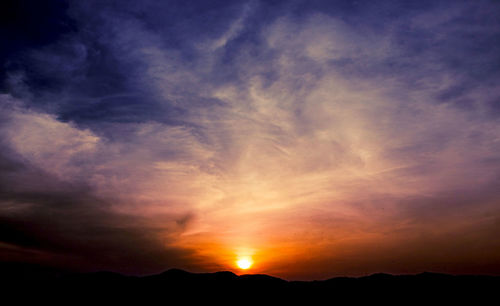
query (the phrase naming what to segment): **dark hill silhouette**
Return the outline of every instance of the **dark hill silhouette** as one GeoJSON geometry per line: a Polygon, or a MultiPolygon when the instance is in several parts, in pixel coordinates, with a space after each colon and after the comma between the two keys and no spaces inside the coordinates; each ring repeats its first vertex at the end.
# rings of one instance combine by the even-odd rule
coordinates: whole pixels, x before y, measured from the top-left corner
{"type": "Polygon", "coordinates": [[[81,273],[67,272],[56,269],[26,264],[0,263],[0,281],[3,295],[13,297],[21,302],[31,300],[70,304],[78,302],[96,303],[109,302],[115,305],[133,303],[142,304],[157,304],[157,300],[165,304],[172,301],[193,302],[203,302],[210,301],[219,304],[233,304],[253,302],[266,304],[275,303],[281,305],[285,302],[311,304],[327,301],[329,305],[343,302],[382,302],[386,304],[404,304],[418,302],[430,304],[458,301],[477,304],[490,298],[496,300],[500,285],[500,276],[451,275],[434,273],[423,273],[415,275],[405,275],[375,274],[363,277],[338,277],[320,281],[289,281],[266,275],[237,275],[228,271],[209,273],[193,273],[177,269],[172,269],[159,274],[140,277],[123,275],[111,272],[81,273]]]}

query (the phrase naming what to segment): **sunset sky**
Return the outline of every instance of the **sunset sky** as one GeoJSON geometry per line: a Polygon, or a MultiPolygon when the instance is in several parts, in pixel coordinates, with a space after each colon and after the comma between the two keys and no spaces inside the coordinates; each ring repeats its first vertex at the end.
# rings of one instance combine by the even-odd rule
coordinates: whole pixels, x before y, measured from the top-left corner
{"type": "Polygon", "coordinates": [[[400,274],[428,271],[461,274],[500,274],[500,1],[300,1],[149,1],[9,1],[0,4],[0,261],[26,262],[82,271],[108,270],[137,275],[155,274],[174,267],[198,273],[228,270],[238,273],[262,273],[289,279],[320,279],[343,275],[357,276],[380,272],[400,274]],[[250,269],[242,271],[236,263],[243,258],[254,262],[250,269]]]}

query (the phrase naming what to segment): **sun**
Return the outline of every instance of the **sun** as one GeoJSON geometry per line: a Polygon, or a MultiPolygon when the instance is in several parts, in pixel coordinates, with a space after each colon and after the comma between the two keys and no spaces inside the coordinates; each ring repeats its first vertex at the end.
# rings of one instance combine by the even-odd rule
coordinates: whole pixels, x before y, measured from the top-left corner
{"type": "Polygon", "coordinates": [[[244,270],[248,269],[252,266],[253,262],[251,258],[247,257],[243,257],[243,258],[238,259],[236,263],[239,268],[244,270]]]}

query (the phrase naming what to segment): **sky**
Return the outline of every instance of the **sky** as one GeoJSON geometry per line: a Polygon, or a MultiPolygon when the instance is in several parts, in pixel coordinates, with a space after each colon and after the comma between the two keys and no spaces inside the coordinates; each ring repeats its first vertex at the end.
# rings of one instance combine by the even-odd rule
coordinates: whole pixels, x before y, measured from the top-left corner
{"type": "Polygon", "coordinates": [[[340,275],[357,276],[380,272],[402,274],[430,271],[457,274],[500,274],[500,24],[500,1],[298,1],[148,1],[11,1],[0,4],[0,261],[26,262],[82,271],[106,270],[135,275],[148,275],[176,267],[195,272],[233,271],[237,273],[263,273],[289,279],[323,279],[340,275]],[[252,268],[242,272],[235,263],[243,258],[253,260],[252,268]]]}

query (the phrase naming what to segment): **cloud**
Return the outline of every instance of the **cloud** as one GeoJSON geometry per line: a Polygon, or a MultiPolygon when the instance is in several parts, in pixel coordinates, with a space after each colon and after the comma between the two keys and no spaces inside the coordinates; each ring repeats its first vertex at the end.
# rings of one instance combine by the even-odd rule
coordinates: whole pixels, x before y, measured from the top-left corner
{"type": "Polygon", "coordinates": [[[62,256],[77,256],[71,260],[124,270],[129,261],[137,262],[135,272],[144,273],[165,266],[183,265],[203,270],[231,268],[232,258],[240,251],[260,256],[262,272],[315,278],[323,272],[316,267],[332,258],[326,273],[364,273],[381,269],[416,272],[423,266],[435,267],[444,260],[426,248],[426,241],[444,254],[456,253],[455,260],[465,267],[487,250],[497,250],[498,242],[492,234],[498,229],[498,158],[500,131],[493,103],[498,98],[497,71],[486,64],[498,62],[492,37],[496,20],[491,17],[497,6],[486,12],[478,5],[452,4],[395,7],[396,16],[379,11],[370,17],[370,5],[318,11],[315,2],[302,11],[295,6],[254,2],[222,5],[220,10],[174,4],[170,8],[150,1],[139,7],[89,2],[72,6],[69,11],[80,30],[51,44],[26,51],[26,62],[34,65],[9,71],[11,91],[1,96],[2,112],[0,165],[2,198],[0,209],[5,244],[62,256]],[[478,241],[475,251],[455,252],[464,234],[464,241],[478,241]],[[303,263],[292,270],[280,267],[295,261],[303,263]],[[404,268],[410,256],[416,263],[404,268]],[[486,16],[475,28],[470,24],[486,16]],[[483,71],[489,80],[477,77],[483,71]],[[462,39],[469,32],[472,41],[462,39]],[[376,256],[366,258],[371,249],[376,256]],[[410,249],[413,253],[395,250],[410,249]]]}
{"type": "Polygon", "coordinates": [[[182,265],[180,258],[190,257],[190,251],[177,248],[169,248],[169,241],[188,226],[193,217],[188,213],[173,209],[163,212],[157,210],[153,213],[134,214],[121,207],[135,201],[132,189],[129,194],[123,188],[127,186],[132,166],[121,173],[120,165],[115,165],[102,155],[113,154],[114,145],[105,144],[88,130],[81,130],[69,123],[60,122],[50,115],[27,110],[21,107],[20,101],[4,96],[1,101],[12,106],[4,108],[2,132],[2,174],[0,178],[2,199],[1,204],[2,241],[5,247],[19,246],[26,249],[16,255],[18,260],[32,261],[33,252],[50,264],[60,264],[83,269],[110,268],[129,273],[151,273],[172,265],[182,265]],[[137,262],[137,268],[128,266],[131,261],[137,262]],[[125,257],[123,249],[130,249],[125,257]]]}

